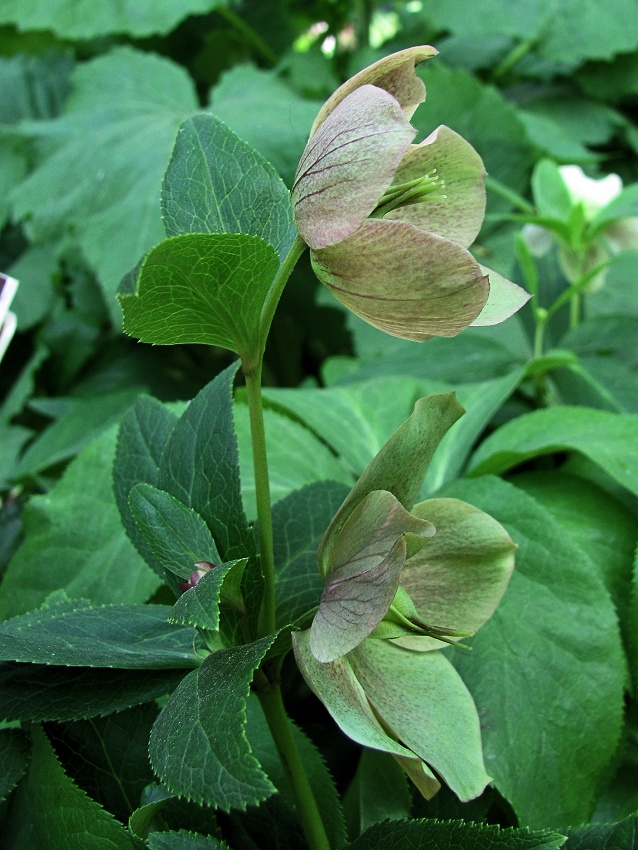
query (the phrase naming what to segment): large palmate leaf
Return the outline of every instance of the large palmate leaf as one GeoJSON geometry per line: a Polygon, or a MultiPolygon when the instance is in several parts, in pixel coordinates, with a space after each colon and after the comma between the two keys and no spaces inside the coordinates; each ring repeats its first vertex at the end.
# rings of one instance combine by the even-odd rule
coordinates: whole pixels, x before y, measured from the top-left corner
{"type": "Polygon", "coordinates": [[[123,3],[112,0],[54,0],[44,5],[36,0],[6,0],[0,12],[0,24],[15,24],[20,30],[51,30],[64,39],[89,39],[114,33],[121,33],[139,37],[149,36],[156,33],[164,34],[173,29],[181,20],[189,15],[206,13],[221,5],[225,5],[226,0],[187,0],[178,4],[170,0],[158,0],[150,5],[143,0],[127,0],[123,3]]]}
{"type": "Polygon", "coordinates": [[[121,278],[155,244],[164,237],[160,219],[159,196],[161,182],[180,123],[198,108],[193,85],[183,69],[164,58],[126,48],[120,48],[77,67],[72,76],[73,90],[62,116],[50,121],[23,125],[23,131],[40,141],[42,152],[37,169],[21,184],[14,200],[16,216],[28,220],[28,233],[36,242],[57,239],[70,232],[99,278],[113,319],[119,324],[119,311],[114,295],[121,278]]]}
{"type": "Polygon", "coordinates": [[[187,676],[178,687],[156,721],[150,738],[149,751],[153,767],[169,790],[194,801],[228,810],[253,805],[270,796],[276,790],[252,753],[245,731],[247,699],[253,674],[275,638],[271,635],[251,644],[219,650],[209,655],[200,668],[187,676]]]}
{"type": "Polygon", "coordinates": [[[601,577],[587,553],[540,503],[512,485],[491,477],[478,480],[456,482],[447,492],[481,508],[500,521],[518,545],[515,570],[508,588],[496,612],[472,640],[473,653],[456,653],[454,661],[473,694],[481,717],[486,763],[498,790],[509,800],[523,823],[532,826],[560,826],[588,820],[603,772],[617,746],[621,728],[626,667],[615,610],[601,577]],[[521,765],[534,765],[534,770],[521,770],[521,765]],[[515,718],[516,734],[511,733],[515,718]]]}
{"type": "Polygon", "coordinates": [[[123,528],[114,499],[110,471],[115,451],[115,430],[111,429],[85,448],[69,466],[63,476],[47,495],[34,495],[24,508],[23,518],[25,538],[9,565],[0,588],[0,617],[14,616],[42,604],[48,594],[63,588],[69,596],[88,599],[95,603],[145,602],[160,583],[134,549],[123,528]]]}

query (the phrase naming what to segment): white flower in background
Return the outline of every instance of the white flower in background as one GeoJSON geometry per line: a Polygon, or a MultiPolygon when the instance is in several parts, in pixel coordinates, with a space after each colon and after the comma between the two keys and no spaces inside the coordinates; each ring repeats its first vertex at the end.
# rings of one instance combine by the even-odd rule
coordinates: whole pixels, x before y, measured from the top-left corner
{"type": "MultiPolygon", "coordinates": [[[[611,174],[599,179],[588,177],[578,165],[557,166],[547,160],[538,164],[532,181],[535,203],[544,224],[529,223],[524,226],[522,234],[532,255],[540,257],[548,253],[556,240],[558,244],[558,258],[561,269],[570,283],[576,282],[613,257],[630,250],[638,250],[638,216],[629,215],[638,205],[634,199],[638,192],[638,186],[623,188],[622,180],[618,174],[611,174]]],[[[586,291],[595,291],[603,285],[607,271],[605,267],[588,282],[586,291]]]]}

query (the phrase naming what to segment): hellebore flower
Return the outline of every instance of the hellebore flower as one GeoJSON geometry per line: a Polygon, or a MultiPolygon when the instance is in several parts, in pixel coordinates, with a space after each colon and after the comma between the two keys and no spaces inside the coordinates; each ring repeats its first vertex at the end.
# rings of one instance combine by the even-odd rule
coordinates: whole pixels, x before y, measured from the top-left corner
{"type": "MultiPolygon", "coordinates": [[[[636,207],[635,201],[626,202],[629,196],[636,194],[636,186],[624,190],[621,178],[615,173],[599,179],[589,178],[578,165],[556,166],[546,159],[537,166],[533,183],[536,204],[542,218],[550,219],[547,227],[534,223],[525,224],[522,234],[532,254],[538,258],[547,254],[558,236],[558,259],[561,270],[570,283],[575,283],[612,258],[626,251],[638,249],[638,216],[627,215],[627,210],[636,207]],[[557,182],[561,184],[558,188],[563,197],[562,207],[557,210],[555,205],[548,211],[545,197],[557,197],[557,182]],[[563,214],[554,222],[557,212],[563,214]]],[[[593,292],[603,286],[608,268],[602,268],[587,284],[586,291],[593,292]]]]}
{"type": "Polygon", "coordinates": [[[497,324],[516,311],[530,297],[524,290],[479,265],[467,249],[478,235],[485,212],[485,171],[481,158],[467,142],[450,129],[442,125],[418,145],[411,144],[417,132],[408,120],[425,97],[425,86],[415,73],[415,65],[437,53],[433,47],[409,48],[382,59],[350,79],[331,96],[320,111],[299,164],[292,192],[295,223],[301,236],[311,249],[311,259],[316,275],[344,305],[371,324],[395,336],[420,341],[435,335],[453,336],[469,325],[497,324]]]}
{"type": "Polygon", "coordinates": [[[391,753],[427,799],[440,788],[436,772],[463,801],[479,795],[489,781],[483,762],[478,715],[472,697],[450,661],[439,650],[473,633],[492,615],[505,590],[513,568],[514,544],[499,523],[478,509],[456,499],[437,498],[412,506],[435,446],[462,411],[452,396],[442,395],[420,400],[411,416],[384,447],[358,481],[330,525],[318,550],[319,570],[327,585],[310,629],[292,634],[293,646],[302,675],[344,732],[360,744],[391,753]]]}

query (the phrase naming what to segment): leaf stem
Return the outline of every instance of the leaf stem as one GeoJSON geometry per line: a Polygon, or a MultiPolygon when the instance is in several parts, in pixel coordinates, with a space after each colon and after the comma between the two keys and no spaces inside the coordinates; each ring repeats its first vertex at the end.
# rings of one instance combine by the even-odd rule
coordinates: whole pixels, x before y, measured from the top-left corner
{"type": "Polygon", "coordinates": [[[262,357],[266,341],[275,312],[285,286],[297,263],[307,246],[301,237],[297,235],[274,278],[266,297],[262,311],[260,322],[260,328],[261,348],[260,357],[262,357]]]}
{"type": "Polygon", "coordinates": [[[262,362],[261,358],[257,370],[245,374],[253,456],[253,462],[259,536],[259,546],[260,562],[264,580],[264,592],[258,622],[258,637],[262,637],[275,631],[275,574],[273,544],[273,535],[268,467],[262,400],[261,385],[262,362]]]}
{"type": "Polygon", "coordinates": [[[291,722],[285,710],[279,685],[275,684],[266,690],[259,693],[259,698],[283,766],[290,783],[299,817],[311,850],[330,850],[330,845],[321,816],[298,749],[293,734],[291,722]]]}
{"type": "Polygon", "coordinates": [[[488,175],[485,180],[486,189],[491,191],[505,199],[513,206],[519,209],[526,214],[530,214],[534,212],[534,207],[524,198],[518,193],[495,178],[488,175]]]}

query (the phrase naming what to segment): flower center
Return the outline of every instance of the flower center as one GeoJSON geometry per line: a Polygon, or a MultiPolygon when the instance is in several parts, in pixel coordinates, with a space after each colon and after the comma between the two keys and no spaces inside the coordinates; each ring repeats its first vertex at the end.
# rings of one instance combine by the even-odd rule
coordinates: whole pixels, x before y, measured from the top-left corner
{"type": "Polygon", "coordinates": [[[460,643],[453,638],[472,636],[473,631],[463,631],[446,627],[433,626],[421,620],[411,599],[405,590],[399,587],[391,605],[384,618],[385,622],[391,622],[405,629],[407,633],[425,636],[462,648],[469,649],[468,645],[460,643]]]}
{"type": "Polygon", "coordinates": [[[424,202],[428,200],[446,199],[444,179],[438,174],[437,169],[433,169],[424,175],[407,182],[391,185],[385,192],[371,216],[376,218],[383,216],[396,208],[424,202]]]}

